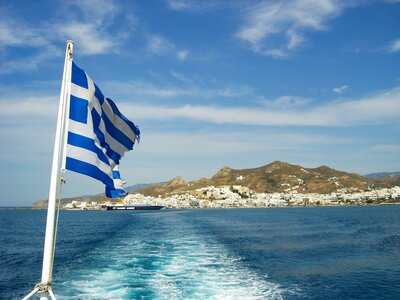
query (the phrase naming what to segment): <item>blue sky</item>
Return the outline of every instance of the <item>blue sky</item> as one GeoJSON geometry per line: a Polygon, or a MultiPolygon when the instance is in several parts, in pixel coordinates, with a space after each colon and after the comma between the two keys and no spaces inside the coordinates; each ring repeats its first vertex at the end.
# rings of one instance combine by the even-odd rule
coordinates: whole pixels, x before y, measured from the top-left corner
{"type": "MultiPolygon", "coordinates": [[[[47,198],[58,101],[66,40],[75,40],[74,61],[89,74],[106,96],[112,98],[124,114],[138,125],[143,133],[141,143],[121,160],[121,172],[128,185],[165,181],[179,175],[189,181],[212,176],[220,167],[227,165],[235,169],[257,167],[278,160],[310,167],[325,165],[341,170],[363,174],[380,171],[400,171],[400,1],[345,1],[323,0],[283,1],[197,1],[184,0],[134,1],[85,1],[0,1],[0,90],[1,188],[0,205],[29,205],[35,200],[47,198]]],[[[103,185],[95,180],[68,172],[63,197],[103,192],[103,185]]]]}

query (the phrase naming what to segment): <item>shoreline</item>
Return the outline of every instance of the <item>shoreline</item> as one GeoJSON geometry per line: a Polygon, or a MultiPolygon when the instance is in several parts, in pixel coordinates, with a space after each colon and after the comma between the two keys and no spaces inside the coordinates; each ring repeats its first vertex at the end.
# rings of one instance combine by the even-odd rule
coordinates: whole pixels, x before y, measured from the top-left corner
{"type": "Polygon", "coordinates": [[[33,207],[0,207],[0,210],[47,210],[47,207],[35,207],[31,206],[33,207]]]}
{"type": "MultiPolygon", "coordinates": [[[[287,208],[311,208],[334,207],[362,207],[375,206],[396,205],[400,205],[400,202],[390,202],[392,203],[384,202],[379,203],[361,204],[346,204],[332,205],[334,204],[328,205],[297,205],[275,206],[237,206],[215,207],[188,207],[182,208],[178,207],[176,208],[170,207],[166,207],[161,210],[179,210],[183,209],[194,210],[219,209],[223,210],[224,209],[264,209],[287,208]]],[[[47,210],[47,207],[0,207],[0,211],[3,210],[47,210]]],[[[60,210],[65,211],[106,211],[106,209],[70,209],[60,208],[60,210]]]]}
{"type": "MultiPolygon", "coordinates": [[[[129,194],[122,199],[110,199],[80,198],[79,200],[65,199],[61,205],[60,209],[65,210],[106,210],[107,206],[115,204],[116,202],[129,205],[140,204],[161,206],[167,209],[190,209],[213,208],[260,208],[283,207],[313,207],[336,206],[357,206],[380,205],[395,205],[400,204],[400,186],[373,190],[352,192],[344,189],[338,191],[330,194],[324,194],[308,193],[302,194],[295,191],[287,193],[257,193],[246,187],[240,186],[222,186],[220,187],[208,186],[191,192],[185,192],[177,194],[154,197],[150,196],[145,196],[139,193],[135,193],[129,194]]],[[[31,206],[6,206],[0,207],[0,210],[42,210],[47,209],[47,201],[37,201],[31,206]]]]}

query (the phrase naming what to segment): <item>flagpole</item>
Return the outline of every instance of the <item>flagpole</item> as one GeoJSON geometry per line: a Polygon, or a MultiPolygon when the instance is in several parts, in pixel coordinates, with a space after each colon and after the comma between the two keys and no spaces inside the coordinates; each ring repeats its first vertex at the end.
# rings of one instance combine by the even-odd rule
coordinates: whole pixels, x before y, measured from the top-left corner
{"type": "Polygon", "coordinates": [[[41,300],[47,299],[48,295],[53,299],[54,295],[51,288],[52,282],[52,275],[54,259],[55,243],[55,230],[56,202],[58,186],[60,181],[60,162],[62,158],[63,147],[62,143],[66,143],[64,136],[68,97],[68,93],[71,79],[72,57],[73,53],[73,41],[67,40],[64,66],[62,83],[60,96],[58,116],[55,139],[51,176],[49,195],[47,217],[42,270],[41,283],[42,291],[38,291],[41,297],[41,300]]]}

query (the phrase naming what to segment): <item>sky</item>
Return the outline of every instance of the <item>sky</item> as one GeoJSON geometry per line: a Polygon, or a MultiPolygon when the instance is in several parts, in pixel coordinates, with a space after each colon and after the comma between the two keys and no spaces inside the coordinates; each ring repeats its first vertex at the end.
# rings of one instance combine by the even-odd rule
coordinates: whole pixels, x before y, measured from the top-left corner
{"type": "MultiPolygon", "coordinates": [[[[338,0],[258,1],[194,1],[190,0],[106,1],[85,0],[73,1],[0,1],[0,206],[24,206],[48,197],[53,147],[66,41],[74,40],[74,62],[88,73],[106,96],[114,100],[124,115],[138,125],[141,131],[141,142],[121,160],[121,175],[129,185],[167,181],[178,175],[189,181],[212,176],[224,165],[236,169],[260,167],[277,160],[312,168],[324,165],[340,170],[362,174],[385,171],[400,171],[400,0],[342,1],[338,0]]],[[[85,176],[67,172],[67,183],[63,188],[62,197],[104,193],[104,184],[85,176]]]]}

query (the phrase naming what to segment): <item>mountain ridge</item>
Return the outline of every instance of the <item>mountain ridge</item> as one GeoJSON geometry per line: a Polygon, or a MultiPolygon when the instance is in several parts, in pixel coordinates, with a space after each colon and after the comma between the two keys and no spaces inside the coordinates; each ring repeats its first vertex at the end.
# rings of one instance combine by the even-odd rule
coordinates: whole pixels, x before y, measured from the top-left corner
{"type": "Polygon", "coordinates": [[[400,172],[373,172],[375,173],[371,173],[363,175],[365,177],[372,179],[378,179],[391,178],[400,177],[400,172]]]}
{"type": "Polygon", "coordinates": [[[280,161],[275,161],[271,163],[260,167],[245,169],[234,169],[225,165],[217,171],[211,178],[202,178],[198,180],[190,182],[180,181],[175,178],[165,184],[157,185],[136,191],[146,196],[166,196],[174,194],[178,194],[208,186],[216,186],[239,185],[247,187],[257,193],[291,192],[306,193],[317,193],[326,194],[345,189],[349,191],[358,191],[381,187],[388,187],[393,185],[393,183],[380,180],[369,179],[358,174],[339,171],[324,165],[314,168],[307,168],[299,165],[295,165],[280,161]]]}

